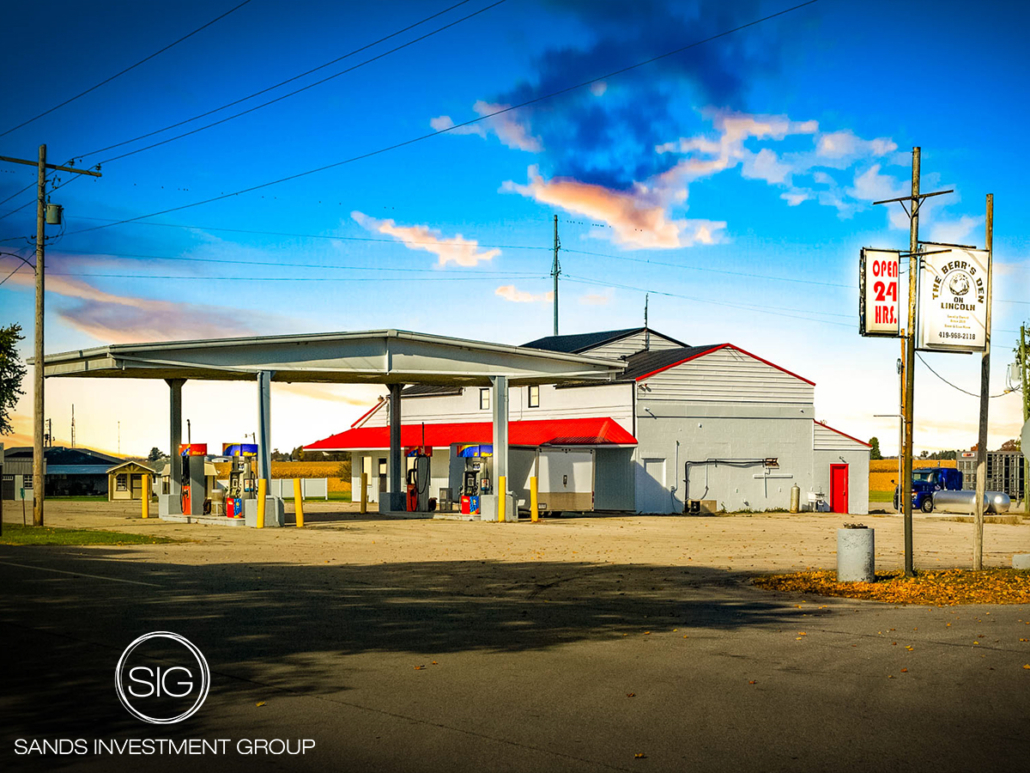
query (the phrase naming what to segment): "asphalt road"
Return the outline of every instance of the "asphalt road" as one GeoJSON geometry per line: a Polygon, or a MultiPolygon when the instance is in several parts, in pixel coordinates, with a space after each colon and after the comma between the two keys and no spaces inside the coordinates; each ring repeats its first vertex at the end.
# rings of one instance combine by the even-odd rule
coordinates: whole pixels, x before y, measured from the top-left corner
{"type": "Polygon", "coordinates": [[[563,562],[430,561],[404,564],[301,566],[295,564],[222,562],[192,566],[162,560],[158,549],[143,562],[128,548],[0,548],[0,628],[4,654],[0,764],[4,770],[207,770],[430,771],[819,771],[1025,771],[1030,759],[1030,607],[893,608],[869,602],[807,600],[753,589],[744,576],[714,569],[563,562]],[[177,726],[152,726],[133,719],[118,702],[113,685],[114,665],[130,640],[153,630],[172,630],[189,638],[205,655],[213,673],[210,696],[197,714],[177,726]],[[17,755],[15,739],[196,738],[315,740],[316,746],[302,756],[229,754],[216,756],[17,755]]]}

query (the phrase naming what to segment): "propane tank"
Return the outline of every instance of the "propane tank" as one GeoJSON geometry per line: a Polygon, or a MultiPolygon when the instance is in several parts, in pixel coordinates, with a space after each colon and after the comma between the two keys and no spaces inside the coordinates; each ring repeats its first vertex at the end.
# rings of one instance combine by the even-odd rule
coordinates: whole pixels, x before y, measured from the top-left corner
{"type": "Polygon", "coordinates": [[[790,493],[790,514],[798,514],[800,507],[800,487],[795,483],[791,488],[790,493]]]}

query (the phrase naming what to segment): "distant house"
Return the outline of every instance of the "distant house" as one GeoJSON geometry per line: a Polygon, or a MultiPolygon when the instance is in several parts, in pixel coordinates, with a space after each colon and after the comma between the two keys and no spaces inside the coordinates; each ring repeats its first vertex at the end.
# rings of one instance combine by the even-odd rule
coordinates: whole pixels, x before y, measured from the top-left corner
{"type": "MultiPolygon", "coordinates": [[[[86,448],[55,447],[43,449],[46,466],[46,487],[45,492],[47,496],[77,496],[106,495],[108,491],[108,471],[112,465],[123,461],[116,457],[86,448]]],[[[5,449],[5,462],[15,462],[30,469],[34,451],[30,446],[5,449]]],[[[33,488],[32,477],[30,473],[24,476],[24,486],[27,491],[33,488]]]]}
{"type": "Polygon", "coordinates": [[[126,461],[108,469],[108,501],[139,500],[144,499],[144,477],[149,476],[151,482],[155,481],[156,471],[148,466],[136,461],[126,461]]]}

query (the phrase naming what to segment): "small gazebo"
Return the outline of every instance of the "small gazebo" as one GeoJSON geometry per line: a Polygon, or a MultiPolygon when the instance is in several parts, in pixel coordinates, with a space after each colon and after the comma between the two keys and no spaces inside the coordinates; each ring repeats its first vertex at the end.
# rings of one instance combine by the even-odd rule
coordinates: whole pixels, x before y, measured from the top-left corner
{"type": "Polygon", "coordinates": [[[149,476],[152,482],[157,474],[155,470],[139,462],[133,461],[127,461],[108,469],[108,489],[109,501],[134,500],[142,500],[145,495],[150,495],[150,491],[144,492],[144,476],[149,476]]]}

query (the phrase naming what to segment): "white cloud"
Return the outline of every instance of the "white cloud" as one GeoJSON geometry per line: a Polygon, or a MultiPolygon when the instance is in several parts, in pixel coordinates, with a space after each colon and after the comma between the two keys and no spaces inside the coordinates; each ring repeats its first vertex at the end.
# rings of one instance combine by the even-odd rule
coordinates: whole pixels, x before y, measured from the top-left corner
{"type": "MultiPolygon", "coordinates": [[[[505,146],[512,148],[532,152],[542,151],[541,141],[530,133],[528,128],[517,120],[516,111],[507,110],[483,121],[464,126],[456,126],[452,118],[446,115],[430,119],[430,126],[437,131],[448,131],[453,134],[474,135],[486,138],[491,130],[505,146]]],[[[511,106],[479,100],[473,104],[473,109],[478,115],[484,116],[506,110],[511,106]]]]}
{"type": "Polygon", "coordinates": [[[890,138],[878,138],[871,140],[865,140],[857,137],[850,129],[821,134],[817,140],[816,149],[817,156],[832,159],[838,159],[868,157],[881,157],[896,151],[898,146],[890,138]]]}
{"type": "Polygon", "coordinates": [[[983,237],[973,232],[985,223],[985,216],[974,217],[963,215],[958,220],[946,221],[936,221],[929,230],[930,238],[935,241],[953,244],[974,244],[982,241],[983,237]]]}
{"type": "Polygon", "coordinates": [[[614,288],[606,288],[603,293],[593,293],[585,294],[579,297],[578,302],[584,305],[601,306],[610,304],[614,296],[614,288]]]}
{"type": "Polygon", "coordinates": [[[510,302],[521,303],[536,303],[549,302],[553,301],[553,291],[549,291],[541,294],[533,294],[529,292],[519,290],[513,285],[498,286],[495,291],[495,295],[499,296],[510,302]]]}
{"type": "Polygon", "coordinates": [[[500,249],[480,250],[477,240],[467,240],[459,234],[452,237],[440,237],[439,232],[424,225],[408,226],[398,226],[392,219],[378,220],[355,210],[351,213],[354,220],[369,231],[390,235],[402,242],[410,249],[430,252],[438,257],[438,266],[442,267],[450,263],[462,266],[475,266],[482,262],[489,261],[501,254],[500,249]]]}

